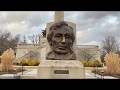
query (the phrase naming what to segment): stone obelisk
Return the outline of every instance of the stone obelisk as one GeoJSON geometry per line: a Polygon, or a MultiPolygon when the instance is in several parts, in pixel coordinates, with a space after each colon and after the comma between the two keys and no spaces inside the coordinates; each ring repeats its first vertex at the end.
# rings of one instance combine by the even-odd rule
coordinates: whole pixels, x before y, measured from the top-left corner
{"type": "Polygon", "coordinates": [[[55,15],[54,22],[63,21],[64,21],[64,11],[55,11],[55,15]]]}

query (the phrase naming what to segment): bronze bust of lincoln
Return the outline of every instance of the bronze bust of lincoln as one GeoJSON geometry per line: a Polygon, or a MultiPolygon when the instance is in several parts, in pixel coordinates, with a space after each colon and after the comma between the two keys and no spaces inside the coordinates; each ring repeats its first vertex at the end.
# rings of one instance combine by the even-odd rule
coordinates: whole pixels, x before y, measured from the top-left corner
{"type": "Polygon", "coordinates": [[[49,44],[51,48],[51,51],[47,53],[46,60],[76,60],[76,56],[73,50],[73,44],[75,40],[75,37],[73,28],[71,26],[67,26],[69,25],[64,21],[60,21],[54,24],[50,27],[50,30],[47,36],[47,39],[49,44]]]}

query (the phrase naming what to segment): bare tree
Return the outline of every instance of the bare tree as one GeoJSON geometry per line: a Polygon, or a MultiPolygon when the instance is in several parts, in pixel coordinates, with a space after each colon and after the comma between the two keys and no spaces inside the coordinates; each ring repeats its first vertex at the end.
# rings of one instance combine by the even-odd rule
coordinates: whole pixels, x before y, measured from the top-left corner
{"type": "Polygon", "coordinates": [[[102,41],[102,51],[107,54],[112,53],[117,53],[119,49],[119,45],[116,38],[114,37],[116,36],[108,36],[104,38],[106,39],[102,41]]]}
{"type": "Polygon", "coordinates": [[[9,46],[9,42],[11,35],[11,33],[6,31],[4,32],[0,32],[0,55],[6,50],[7,50],[9,46]]]}
{"type": "Polygon", "coordinates": [[[0,55],[5,51],[10,48],[13,48],[11,49],[15,50],[15,48],[17,45],[20,39],[20,34],[19,34],[14,37],[12,37],[11,33],[7,31],[3,31],[5,32],[0,32],[0,55]]]}
{"type": "Polygon", "coordinates": [[[28,36],[32,43],[35,44],[34,35],[30,36],[28,36]]]}
{"type": "Polygon", "coordinates": [[[114,37],[116,36],[107,36],[106,35],[105,40],[102,41],[101,55],[101,62],[105,63],[104,59],[105,55],[111,53],[115,53],[119,55],[120,56],[119,43],[118,43],[116,38],[114,37]]]}
{"type": "Polygon", "coordinates": [[[9,47],[13,49],[14,51],[16,46],[17,47],[18,42],[19,44],[20,38],[20,34],[17,34],[16,36],[10,39],[9,43],[9,47]]]}
{"type": "Polygon", "coordinates": [[[32,43],[33,44],[35,45],[36,43],[36,45],[40,43],[40,34],[35,34],[37,35],[34,34],[30,36],[28,36],[32,43]]]}

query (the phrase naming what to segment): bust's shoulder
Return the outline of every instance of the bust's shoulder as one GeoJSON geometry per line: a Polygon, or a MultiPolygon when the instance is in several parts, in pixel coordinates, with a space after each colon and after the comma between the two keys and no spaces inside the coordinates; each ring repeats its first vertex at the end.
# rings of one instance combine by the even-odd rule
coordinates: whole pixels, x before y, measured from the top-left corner
{"type": "Polygon", "coordinates": [[[46,59],[54,59],[55,57],[56,56],[52,53],[54,52],[49,52],[46,57],[46,59]]]}
{"type": "Polygon", "coordinates": [[[76,54],[74,52],[72,55],[71,53],[71,58],[72,60],[76,60],[76,54]]]}

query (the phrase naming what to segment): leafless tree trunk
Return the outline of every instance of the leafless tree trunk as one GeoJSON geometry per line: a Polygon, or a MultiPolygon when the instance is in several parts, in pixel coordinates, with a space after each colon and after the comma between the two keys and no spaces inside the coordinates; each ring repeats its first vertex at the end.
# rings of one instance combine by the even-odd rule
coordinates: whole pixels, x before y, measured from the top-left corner
{"type": "Polygon", "coordinates": [[[17,45],[20,39],[20,34],[19,34],[14,37],[12,37],[11,33],[6,31],[4,32],[0,32],[0,55],[5,51],[10,48],[13,48],[11,49],[15,50],[15,48],[17,45]]]}
{"type": "Polygon", "coordinates": [[[40,40],[40,34],[35,34],[37,35],[32,34],[34,35],[28,36],[32,43],[33,44],[35,45],[36,43],[36,45],[39,44],[40,40]]]}

